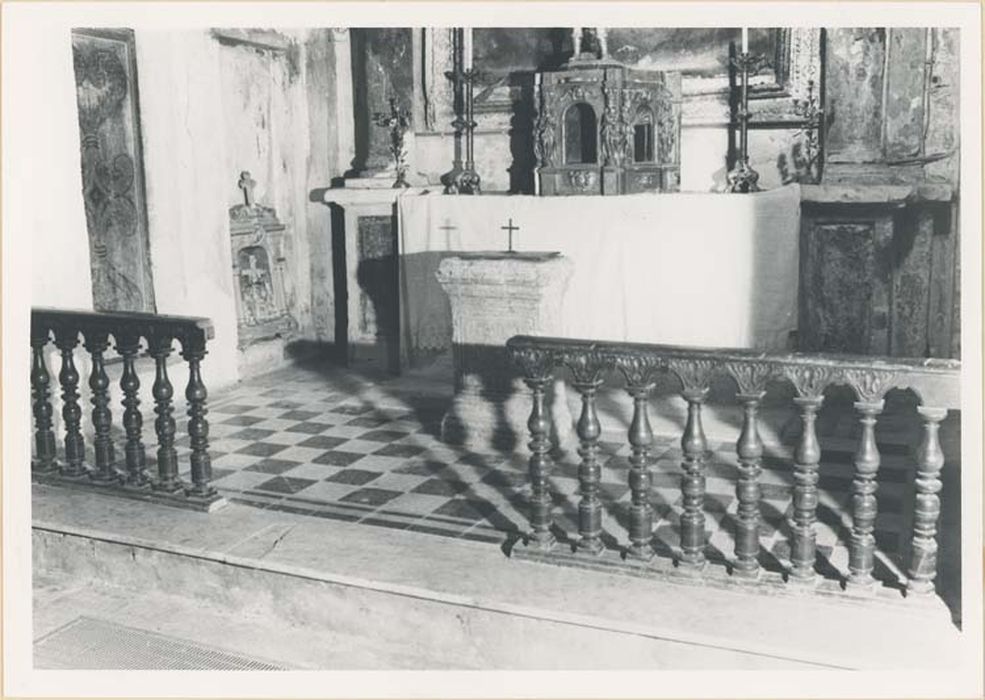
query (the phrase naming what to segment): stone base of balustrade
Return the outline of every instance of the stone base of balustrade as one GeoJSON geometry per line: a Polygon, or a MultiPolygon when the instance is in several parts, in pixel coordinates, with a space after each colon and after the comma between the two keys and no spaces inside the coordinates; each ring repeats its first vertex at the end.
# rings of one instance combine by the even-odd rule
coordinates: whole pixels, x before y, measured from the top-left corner
{"type": "Polygon", "coordinates": [[[588,554],[576,551],[571,543],[561,542],[546,550],[519,540],[512,548],[509,555],[511,559],[659,580],[691,586],[695,585],[746,591],[757,594],[802,596],[813,595],[863,604],[881,603],[904,606],[908,609],[930,614],[950,614],[944,601],[937,595],[904,595],[902,589],[884,585],[873,587],[843,587],[841,581],[819,577],[808,583],[788,581],[786,574],[760,569],[756,576],[735,575],[728,566],[707,562],[700,568],[679,565],[673,558],[658,555],[648,560],[625,556],[619,551],[608,549],[599,554],[588,554]]]}
{"type": "Polygon", "coordinates": [[[144,487],[133,487],[125,485],[122,480],[102,481],[95,480],[90,475],[74,476],[65,476],[56,471],[43,472],[33,471],[32,480],[37,483],[91,491],[97,493],[117,496],[203,512],[213,512],[228,504],[227,499],[217,493],[206,497],[185,494],[186,485],[173,492],[167,492],[154,489],[150,483],[144,487]]]}

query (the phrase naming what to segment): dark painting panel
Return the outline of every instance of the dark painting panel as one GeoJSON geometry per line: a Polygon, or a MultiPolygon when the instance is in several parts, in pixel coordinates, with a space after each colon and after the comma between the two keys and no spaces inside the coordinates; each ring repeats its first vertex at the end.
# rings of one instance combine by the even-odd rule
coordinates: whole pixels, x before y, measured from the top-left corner
{"type": "Polygon", "coordinates": [[[137,109],[136,77],[132,35],[126,31],[73,30],[72,40],[80,135],[83,194],[89,240],[94,309],[102,311],[155,311],[150,262],[142,160],[137,109]]]}
{"type": "Polygon", "coordinates": [[[367,215],[359,217],[357,226],[358,256],[357,281],[360,288],[360,307],[359,329],[365,335],[374,334],[378,337],[395,337],[397,330],[397,293],[396,234],[394,216],[367,215]]]}
{"type": "MultiPolygon", "coordinates": [[[[656,70],[673,70],[700,77],[723,76],[728,74],[729,43],[734,41],[738,49],[741,44],[741,29],[735,28],[641,28],[611,28],[607,30],[609,55],[629,65],[656,70]]],[[[479,85],[490,86],[503,82],[510,74],[554,69],[571,56],[573,50],[569,28],[476,28],[473,33],[473,50],[474,64],[481,72],[479,85]]],[[[749,32],[750,52],[772,58],[776,51],[776,30],[756,27],[749,32]]]]}
{"type": "Polygon", "coordinates": [[[808,229],[806,255],[809,262],[801,269],[805,275],[803,291],[808,311],[808,316],[803,338],[804,350],[863,354],[871,352],[870,343],[871,310],[877,266],[874,241],[875,229],[872,223],[817,223],[808,229]]]}
{"type": "MultiPolygon", "coordinates": [[[[611,56],[629,65],[639,65],[648,69],[666,71],[679,71],[689,76],[708,77],[728,75],[729,44],[734,41],[737,51],[741,50],[741,28],[641,28],[613,28],[608,30],[608,49],[611,56]]],[[[776,30],[763,28],[750,28],[749,33],[749,49],[751,53],[771,58],[775,52],[776,30]]]]}

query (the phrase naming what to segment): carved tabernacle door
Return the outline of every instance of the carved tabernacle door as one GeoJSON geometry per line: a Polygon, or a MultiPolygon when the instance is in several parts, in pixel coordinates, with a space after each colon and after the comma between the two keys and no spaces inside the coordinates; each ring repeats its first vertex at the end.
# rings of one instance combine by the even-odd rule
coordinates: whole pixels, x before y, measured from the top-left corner
{"type": "Polygon", "coordinates": [[[288,310],[286,299],[283,242],[286,227],[279,221],[275,210],[255,203],[253,199],[254,182],[248,172],[242,172],[239,184],[244,193],[244,203],[229,209],[233,259],[233,275],[235,284],[238,319],[239,347],[244,348],[261,341],[284,337],[298,326],[288,310]]]}

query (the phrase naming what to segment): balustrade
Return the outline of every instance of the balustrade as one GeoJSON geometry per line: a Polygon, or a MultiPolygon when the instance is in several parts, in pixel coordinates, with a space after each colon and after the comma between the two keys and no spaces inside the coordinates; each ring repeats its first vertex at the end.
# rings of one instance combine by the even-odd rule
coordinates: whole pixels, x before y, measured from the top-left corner
{"type": "Polygon", "coordinates": [[[878,586],[872,574],[876,545],[873,533],[878,512],[877,483],[880,459],[874,430],[889,390],[910,388],[919,399],[923,430],[916,456],[914,523],[905,569],[907,596],[934,593],[937,564],[937,524],[940,514],[940,472],[944,463],[938,428],[950,409],[960,408],[960,362],[953,360],[888,358],[712,349],[515,336],[506,345],[534,394],[530,419],[532,499],[530,519],[537,556],[583,559],[587,566],[595,567],[602,548],[598,448],[601,431],[596,403],[598,391],[609,373],[621,372],[634,405],[626,439],[631,447],[627,479],[631,494],[625,564],[657,571],[663,564],[654,559],[653,510],[649,502],[649,451],[654,437],[648,415],[648,398],[659,374],[670,372],[678,378],[688,413],[682,437],[680,541],[672,570],[692,576],[706,570],[705,471],[709,447],[702,425],[702,412],[713,380],[726,375],[734,381],[743,419],[736,445],[738,471],[731,580],[738,582],[760,579],[761,475],[764,446],[758,430],[759,412],[769,382],[789,383],[796,392],[792,400],[802,429],[792,456],[792,506],[789,520],[790,556],[782,577],[788,584],[802,587],[818,584],[816,531],[821,448],[815,423],[829,385],[847,385],[853,389],[860,430],[851,485],[851,526],[847,544],[849,559],[845,586],[854,591],[872,591],[878,586]],[[580,467],[579,538],[569,552],[550,533],[553,522],[548,481],[551,448],[544,410],[544,388],[561,368],[567,368],[583,403],[578,425],[580,467]]]}
{"type": "Polygon", "coordinates": [[[207,393],[200,366],[214,332],[208,319],[136,313],[106,313],[34,309],[31,318],[32,373],[31,378],[35,435],[35,456],[31,468],[36,480],[48,483],[66,481],[175,505],[211,510],[225,502],[211,485],[211,464],[208,452],[207,393]],[[176,444],[177,425],[174,416],[174,388],[169,378],[167,361],[175,341],[181,346],[181,356],[189,366],[186,394],[190,449],[190,484],[182,480],[176,444]],[[136,365],[142,346],[154,362],[155,378],[151,389],[157,417],[154,423],[157,440],[157,475],[154,479],[147,474],[146,453],[142,438],[143,418],[140,408],[140,382],[136,365]],[[62,357],[58,378],[62,388],[64,436],[63,459],[59,460],[52,426],[51,377],[45,361],[44,347],[52,341],[62,357]],[[122,395],[124,443],[122,464],[118,463],[112,435],[111,385],[105,354],[112,344],[122,361],[119,384],[122,395]],[[91,393],[92,465],[86,463],[79,389],[80,378],[74,357],[80,338],[92,361],[88,385],[91,393]]]}

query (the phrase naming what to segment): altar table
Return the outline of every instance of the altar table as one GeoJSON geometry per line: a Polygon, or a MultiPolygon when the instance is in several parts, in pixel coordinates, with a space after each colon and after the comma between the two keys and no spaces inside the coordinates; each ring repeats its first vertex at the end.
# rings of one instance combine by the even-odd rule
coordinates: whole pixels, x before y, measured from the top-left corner
{"type": "Polygon", "coordinates": [[[608,340],[740,348],[785,349],[797,323],[800,205],[799,185],[789,185],[771,191],[749,194],[675,193],[599,197],[473,196],[412,193],[398,197],[399,307],[402,364],[412,364],[452,345],[450,303],[434,277],[441,260],[450,253],[507,249],[511,225],[514,251],[559,251],[573,262],[574,271],[560,304],[562,336],[608,340]]]}

